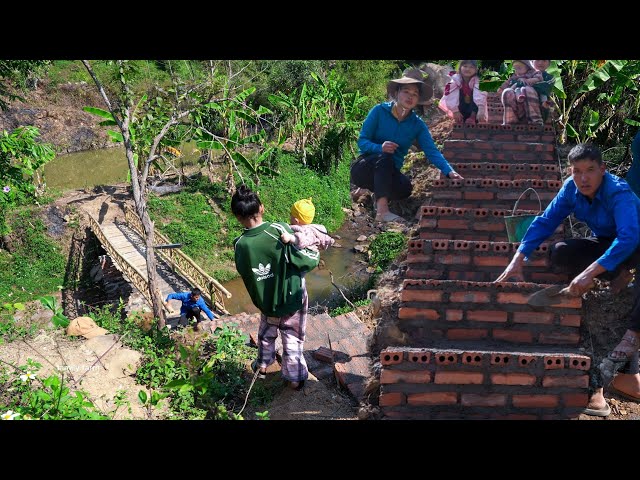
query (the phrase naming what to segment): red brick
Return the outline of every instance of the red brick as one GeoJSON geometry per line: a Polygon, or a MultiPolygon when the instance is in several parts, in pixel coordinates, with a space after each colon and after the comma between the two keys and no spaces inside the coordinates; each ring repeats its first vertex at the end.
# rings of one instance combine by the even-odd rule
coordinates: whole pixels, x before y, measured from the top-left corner
{"type": "Polygon", "coordinates": [[[430,393],[425,393],[409,394],[407,398],[407,403],[411,405],[448,405],[457,403],[457,392],[432,392],[430,393]]]}
{"type": "Polygon", "coordinates": [[[497,293],[497,299],[498,303],[502,303],[506,304],[510,303],[515,304],[527,304],[528,299],[530,298],[530,294],[514,293],[497,293]]]}
{"type": "Polygon", "coordinates": [[[430,320],[438,320],[440,317],[439,313],[435,310],[431,309],[418,308],[410,307],[399,307],[398,318],[403,319],[430,320]]]}
{"type": "Polygon", "coordinates": [[[586,388],[589,386],[589,380],[587,375],[580,376],[548,376],[544,377],[542,383],[543,387],[563,387],[586,388]]]}
{"type": "Polygon", "coordinates": [[[436,228],[438,219],[428,218],[424,218],[424,217],[420,219],[420,224],[419,224],[421,228],[436,228]]]}
{"type": "Polygon", "coordinates": [[[438,228],[447,229],[458,229],[465,230],[469,228],[468,220],[454,220],[440,219],[438,222],[438,228]]]}
{"type": "Polygon", "coordinates": [[[432,263],[433,256],[432,255],[428,255],[417,253],[409,253],[407,257],[407,263],[432,263]]]}
{"type": "Polygon", "coordinates": [[[401,405],[405,403],[405,397],[403,393],[399,392],[391,392],[387,393],[382,393],[379,398],[379,406],[394,406],[401,405]]]}
{"type": "Polygon", "coordinates": [[[429,363],[431,356],[431,352],[426,350],[415,351],[407,352],[407,357],[410,362],[417,363],[423,363],[425,364],[429,363]]]}
{"type": "Polygon", "coordinates": [[[587,393],[562,393],[561,396],[563,402],[566,407],[577,407],[586,408],[589,402],[589,398],[587,393]]]}
{"type": "Polygon", "coordinates": [[[447,329],[447,338],[450,340],[472,340],[485,339],[488,335],[488,330],[484,329],[447,329]]]}
{"type": "Polygon", "coordinates": [[[459,371],[455,372],[447,371],[440,371],[435,373],[435,378],[434,382],[437,384],[483,384],[483,373],[479,372],[469,372],[459,371]]]}
{"type": "Polygon", "coordinates": [[[431,372],[424,370],[407,371],[383,369],[380,378],[380,383],[384,384],[401,383],[431,383],[431,372]]]}
{"type": "Polygon", "coordinates": [[[554,407],[558,406],[559,400],[558,395],[514,395],[512,400],[515,407],[554,407]]]}
{"type": "Polygon", "coordinates": [[[547,369],[561,369],[565,368],[564,357],[560,356],[546,356],[543,358],[544,368],[547,369]]]}
{"type": "Polygon", "coordinates": [[[573,369],[584,370],[589,370],[591,363],[591,359],[587,357],[573,357],[568,360],[569,368],[573,369]]]}
{"type": "Polygon", "coordinates": [[[404,352],[400,351],[388,351],[384,350],[380,352],[380,360],[382,365],[390,365],[402,363],[404,360],[404,352]]]}
{"type": "Polygon", "coordinates": [[[510,258],[505,257],[501,256],[474,256],[473,263],[478,266],[496,266],[505,267],[510,263],[510,258]]]}
{"type": "Polygon", "coordinates": [[[481,406],[491,407],[504,406],[506,403],[506,395],[500,394],[478,395],[480,394],[461,394],[461,404],[464,406],[481,406]]]}
{"type": "Polygon", "coordinates": [[[450,296],[450,302],[457,302],[464,303],[468,302],[479,303],[486,303],[490,302],[490,292],[453,292],[450,296]]]}
{"type": "Polygon", "coordinates": [[[535,385],[537,377],[533,375],[516,373],[507,373],[503,374],[491,374],[491,383],[495,384],[504,385],[535,385]]]}
{"type": "Polygon", "coordinates": [[[473,321],[490,322],[506,322],[508,314],[504,311],[479,310],[475,311],[467,311],[467,320],[473,321]]]}
{"type": "Polygon", "coordinates": [[[506,228],[504,222],[496,223],[489,223],[477,222],[473,224],[473,230],[480,231],[506,231],[506,228]]]}
{"type": "Polygon", "coordinates": [[[403,289],[401,296],[401,300],[405,302],[415,301],[422,302],[441,302],[443,293],[442,291],[429,290],[415,289],[403,289]]]}
{"type": "Polygon", "coordinates": [[[324,346],[321,346],[313,352],[312,356],[317,360],[326,363],[332,363],[334,356],[334,351],[324,346]]]}
{"type": "Polygon", "coordinates": [[[539,343],[550,344],[576,344],[580,341],[580,337],[579,333],[541,333],[539,339],[539,343]]]}
{"type": "Polygon", "coordinates": [[[546,312],[513,312],[513,322],[516,323],[544,324],[552,324],[554,319],[554,314],[546,312]]]}
{"type": "Polygon", "coordinates": [[[503,146],[503,150],[506,151],[525,151],[528,149],[528,145],[524,143],[511,143],[509,144],[504,144],[503,146]]]}
{"type": "Polygon", "coordinates": [[[513,342],[528,343],[533,343],[533,338],[532,333],[528,331],[513,330],[493,329],[493,339],[513,342]]]}
{"type": "Polygon", "coordinates": [[[466,200],[494,200],[494,193],[489,191],[465,191],[463,198],[466,200]]]}
{"type": "Polygon", "coordinates": [[[458,321],[462,320],[463,316],[463,310],[447,310],[446,313],[446,320],[449,321],[458,321]]]}
{"type": "Polygon", "coordinates": [[[470,255],[456,254],[443,254],[439,253],[435,255],[435,261],[437,264],[452,265],[465,265],[470,263],[471,259],[470,255]]]}
{"type": "Polygon", "coordinates": [[[560,324],[563,325],[568,326],[579,327],[581,324],[581,315],[565,314],[561,315],[560,316],[560,324]]]}

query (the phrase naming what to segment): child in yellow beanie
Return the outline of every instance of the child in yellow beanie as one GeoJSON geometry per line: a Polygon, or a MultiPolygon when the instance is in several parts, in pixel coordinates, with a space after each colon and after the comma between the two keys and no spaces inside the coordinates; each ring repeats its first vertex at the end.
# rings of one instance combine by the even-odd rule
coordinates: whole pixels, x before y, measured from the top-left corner
{"type": "Polygon", "coordinates": [[[315,213],[315,209],[311,198],[300,200],[294,203],[291,209],[290,216],[290,226],[294,233],[293,235],[286,232],[281,234],[281,239],[283,243],[292,243],[298,248],[308,248],[317,252],[321,247],[324,251],[336,241],[328,235],[326,227],[319,224],[312,224],[315,213]]]}

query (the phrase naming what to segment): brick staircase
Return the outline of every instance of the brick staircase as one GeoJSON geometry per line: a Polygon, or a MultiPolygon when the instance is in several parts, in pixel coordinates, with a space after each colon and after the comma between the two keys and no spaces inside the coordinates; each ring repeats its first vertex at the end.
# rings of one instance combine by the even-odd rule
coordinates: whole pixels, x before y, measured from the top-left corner
{"type": "MultiPolygon", "coordinates": [[[[520,244],[508,242],[504,219],[505,215],[511,215],[516,200],[526,188],[532,187],[539,193],[543,210],[562,185],[554,148],[554,129],[552,125],[501,125],[503,109],[497,94],[489,94],[489,123],[470,127],[457,125],[444,146],[444,155],[466,179],[462,180],[439,179],[434,182],[431,205],[422,206],[418,239],[409,241],[408,266],[402,290],[397,326],[407,336],[410,347],[384,346],[381,352],[381,392],[379,402],[385,417],[404,419],[555,419],[576,417],[588,404],[588,372],[592,360],[578,349],[582,316],[582,299],[571,299],[552,307],[534,308],[527,304],[528,296],[550,284],[568,282],[567,275],[550,267],[548,253],[552,240],[564,236],[562,226],[532,254],[524,269],[525,283],[491,283],[506,267],[520,244]]],[[[537,213],[540,207],[537,198],[530,191],[519,203],[517,213],[537,213]]]]}

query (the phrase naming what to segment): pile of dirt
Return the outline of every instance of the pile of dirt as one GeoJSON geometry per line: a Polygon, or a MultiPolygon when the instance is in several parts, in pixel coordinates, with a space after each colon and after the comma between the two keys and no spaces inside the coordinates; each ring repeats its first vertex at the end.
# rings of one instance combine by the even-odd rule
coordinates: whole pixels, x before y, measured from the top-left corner
{"type": "Polygon", "coordinates": [[[0,130],[10,131],[21,126],[35,126],[40,130],[40,141],[52,144],[57,153],[68,153],[92,149],[108,148],[115,145],[107,135],[107,128],[98,125],[103,119],[82,110],[86,106],[106,108],[95,86],[85,82],[67,83],[53,86],[48,80],[42,80],[35,89],[22,93],[24,101],[17,100],[10,103],[9,108],[0,113],[0,130]]]}

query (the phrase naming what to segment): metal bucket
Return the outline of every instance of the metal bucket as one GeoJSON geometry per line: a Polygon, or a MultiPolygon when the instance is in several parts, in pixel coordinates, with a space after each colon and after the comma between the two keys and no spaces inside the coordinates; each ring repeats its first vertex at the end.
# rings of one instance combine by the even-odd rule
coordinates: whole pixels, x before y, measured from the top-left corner
{"type": "Polygon", "coordinates": [[[512,216],[506,216],[504,217],[509,242],[521,242],[532,221],[541,213],[541,203],[540,198],[535,189],[531,188],[527,188],[519,197],[515,204],[512,212],[512,216]],[[529,190],[533,191],[538,199],[539,205],[539,209],[538,214],[531,214],[515,215],[519,201],[529,190]]]}

